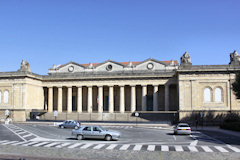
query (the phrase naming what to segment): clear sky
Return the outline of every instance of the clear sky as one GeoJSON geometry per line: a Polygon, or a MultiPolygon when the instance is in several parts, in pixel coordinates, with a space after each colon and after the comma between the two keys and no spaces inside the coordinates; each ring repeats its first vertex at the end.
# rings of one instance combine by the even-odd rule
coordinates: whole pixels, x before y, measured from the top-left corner
{"type": "Polygon", "coordinates": [[[176,60],[180,61],[180,58],[185,51],[189,52],[193,65],[229,64],[230,59],[228,55],[236,49],[240,54],[240,0],[201,0],[197,1],[193,0],[0,0],[0,56],[1,54],[0,72],[10,71],[14,71],[18,70],[22,59],[27,60],[30,64],[32,72],[39,74],[47,74],[49,69],[54,64],[58,65],[67,63],[71,61],[82,64],[88,63],[103,62],[109,59],[120,62],[137,61],[142,61],[150,57],[159,60],[176,60]]]}

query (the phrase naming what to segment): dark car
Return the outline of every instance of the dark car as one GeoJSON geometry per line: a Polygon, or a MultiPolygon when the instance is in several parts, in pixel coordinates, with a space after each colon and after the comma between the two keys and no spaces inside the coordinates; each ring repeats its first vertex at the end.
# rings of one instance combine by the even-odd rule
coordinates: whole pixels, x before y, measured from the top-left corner
{"type": "Polygon", "coordinates": [[[58,126],[61,128],[71,128],[78,129],[80,127],[80,123],[74,120],[67,120],[65,121],[58,126]]]}

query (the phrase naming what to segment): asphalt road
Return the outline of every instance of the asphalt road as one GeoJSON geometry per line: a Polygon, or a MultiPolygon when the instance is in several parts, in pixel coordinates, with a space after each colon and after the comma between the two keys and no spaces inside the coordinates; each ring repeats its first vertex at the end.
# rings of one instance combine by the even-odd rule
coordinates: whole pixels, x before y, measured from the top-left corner
{"type": "Polygon", "coordinates": [[[10,125],[0,125],[0,156],[11,156],[16,155],[15,159],[18,159],[22,157],[29,159],[33,159],[41,157],[44,159],[50,158],[73,159],[140,159],[217,159],[239,159],[240,155],[240,137],[236,136],[232,136],[214,131],[193,131],[191,135],[173,135],[173,132],[171,128],[156,128],[127,126],[105,126],[106,129],[121,131],[121,138],[117,141],[112,141],[108,142],[103,140],[84,140],[78,141],[71,136],[71,129],[61,129],[55,126],[30,124],[12,124],[10,125]]]}

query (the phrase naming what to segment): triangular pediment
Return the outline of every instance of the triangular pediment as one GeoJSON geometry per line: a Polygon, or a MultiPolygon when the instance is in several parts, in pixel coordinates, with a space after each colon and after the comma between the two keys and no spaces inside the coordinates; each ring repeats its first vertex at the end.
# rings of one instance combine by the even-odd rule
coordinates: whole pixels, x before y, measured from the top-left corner
{"type": "Polygon", "coordinates": [[[109,61],[106,61],[95,66],[95,70],[98,71],[119,71],[124,70],[122,69],[126,66],[122,64],[111,60],[107,60],[109,61]]]}
{"type": "Polygon", "coordinates": [[[79,64],[75,62],[69,62],[69,63],[62,65],[56,68],[57,72],[77,72],[82,71],[86,68],[84,66],[79,64]]]}
{"type": "Polygon", "coordinates": [[[168,67],[168,64],[164,62],[160,61],[150,58],[149,59],[145,59],[147,60],[141,62],[137,64],[136,65],[136,70],[162,70],[166,68],[167,65],[168,67]]]}

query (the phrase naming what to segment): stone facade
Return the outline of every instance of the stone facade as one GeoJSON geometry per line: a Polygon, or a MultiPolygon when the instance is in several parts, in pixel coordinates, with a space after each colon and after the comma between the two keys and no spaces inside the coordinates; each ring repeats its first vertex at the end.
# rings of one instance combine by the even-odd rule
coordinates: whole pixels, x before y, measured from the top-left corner
{"type": "Polygon", "coordinates": [[[20,69],[15,72],[0,72],[0,118],[5,119],[4,113],[6,109],[10,110],[10,117],[15,121],[24,121],[31,116],[38,116],[42,119],[51,120],[57,119],[58,120],[73,119],[85,121],[137,121],[133,115],[136,111],[140,113],[140,117],[137,118],[138,121],[170,121],[183,120],[189,118],[196,113],[205,113],[205,115],[210,113],[215,116],[221,114],[225,114],[231,111],[240,112],[240,101],[235,96],[231,89],[231,85],[235,79],[235,73],[240,70],[239,56],[235,50],[230,56],[230,61],[229,65],[192,65],[190,56],[187,52],[180,58],[181,63],[180,65],[175,61],[159,61],[151,58],[141,62],[116,62],[111,60],[101,63],[79,64],[74,62],[70,62],[64,65],[54,66],[50,69],[48,75],[39,75],[31,72],[29,63],[23,60],[20,69]],[[58,116],[54,118],[54,111],[58,111],[58,116]]]}

